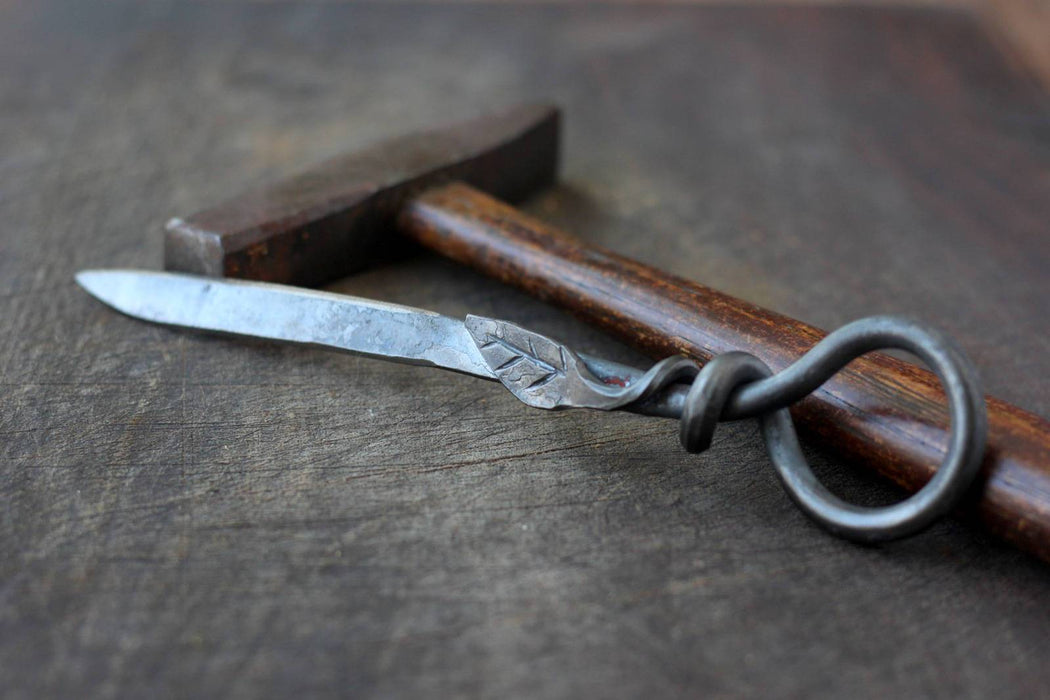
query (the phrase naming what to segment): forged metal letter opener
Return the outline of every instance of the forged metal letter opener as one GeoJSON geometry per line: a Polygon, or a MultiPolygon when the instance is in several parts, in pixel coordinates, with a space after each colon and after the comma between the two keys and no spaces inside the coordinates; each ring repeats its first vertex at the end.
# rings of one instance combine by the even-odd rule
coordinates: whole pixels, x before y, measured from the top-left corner
{"type": "Polygon", "coordinates": [[[717,422],[759,415],[768,451],[785,489],[807,515],[834,534],[859,542],[885,541],[916,533],[955,506],[977,473],[985,446],[986,420],[983,397],[972,366],[946,338],[903,318],[875,317],[854,322],[827,336],[794,364],[775,376],[760,359],[742,352],[725,353],[700,368],[685,357],[670,357],[643,371],[576,353],[562,344],[504,321],[468,315],[464,322],[410,307],[268,283],[220,280],[181,274],[139,271],[101,270],[79,272],[77,281],[100,300],[131,316],[174,326],[312,345],[395,361],[439,367],[500,382],[525,404],[544,409],[587,408],[606,410],[624,409],[648,415],[679,418],[681,443],[692,453],[708,448],[717,422]],[[885,346],[906,349],[921,357],[940,377],[948,396],[953,425],[947,455],[933,479],[909,499],[888,507],[864,508],[845,503],[826,490],[816,479],[801,454],[787,407],[809,393],[857,356],[885,346]]]}

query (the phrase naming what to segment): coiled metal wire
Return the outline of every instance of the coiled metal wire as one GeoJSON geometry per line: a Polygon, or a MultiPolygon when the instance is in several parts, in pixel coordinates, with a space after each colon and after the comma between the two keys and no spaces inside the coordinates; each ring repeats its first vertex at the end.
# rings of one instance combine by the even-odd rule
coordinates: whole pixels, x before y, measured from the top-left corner
{"type": "Polygon", "coordinates": [[[862,318],[831,333],[793,364],[775,375],[763,361],[748,353],[732,352],[717,356],[702,367],[683,357],[666,358],[645,374],[636,395],[640,402],[684,380],[692,379],[680,416],[680,439],[688,452],[702,452],[709,447],[718,421],[758,417],[765,443],[780,480],[794,502],[813,520],[836,535],[856,542],[873,543],[896,539],[919,532],[956,505],[977,474],[985,448],[988,421],[982,392],[975,368],[949,338],[910,319],[890,316],[862,318]],[[866,353],[887,348],[903,349],[916,355],[939,377],[947,396],[951,422],[947,452],[935,475],[922,489],[901,502],[885,507],[861,507],[842,500],[822,486],[802,454],[788,407],[808,395],[854,359],[866,353]]]}

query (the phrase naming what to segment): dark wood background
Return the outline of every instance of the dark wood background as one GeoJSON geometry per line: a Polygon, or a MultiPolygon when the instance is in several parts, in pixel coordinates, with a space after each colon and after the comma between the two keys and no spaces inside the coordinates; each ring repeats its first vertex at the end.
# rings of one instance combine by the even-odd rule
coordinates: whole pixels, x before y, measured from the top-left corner
{"type": "MultiPolygon", "coordinates": [[[[527,99],[556,99],[567,111],[563,184],[528,203],[528,210],[595,242],[828,329],[867,314],[904,311],[954,333],[981,368],[989,392],[1043,415],[1049,415],[1050,111],[1045,93],[967,15],[937,10],[577,6],[494,6],[9,2],[0,7],[0,494],[0,687],[6,697],[515,696],[542,697],[849,696],[1034,697],[1050,684],[1050,568],[954,520],[890,547],[860,548],[834,539],[807,523],[779,489],[753,424],[724,425],[711,452],[698,458],[680,452],[674,424],[634,416],[530,411],[491,384],[445,373],[303,350],[183,334],[118,317],[74,287],[73,271],[92,266],[160,267],[163,222],[330,155],[394,134],[527,99]]],[[[641,363],[634,353],[548,307],[434,257],[422,256],[342,281],[331,288],[461,315],[470,312],[512,319],[592,352],[641,363]]],[[[899,496],[809,446],[815,466],[840,493],[867,504],[899,496]]]]}

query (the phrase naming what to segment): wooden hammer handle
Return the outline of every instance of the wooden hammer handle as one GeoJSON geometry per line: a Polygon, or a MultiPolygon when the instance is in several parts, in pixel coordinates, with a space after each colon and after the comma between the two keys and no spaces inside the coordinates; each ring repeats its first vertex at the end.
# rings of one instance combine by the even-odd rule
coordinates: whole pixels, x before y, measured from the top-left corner
{"type": "MultiPolygon", "coordinates": [[[[463,183],[453,183],[429,189],[404,205],[398,218],[399,230],[422,245],[545,300],[559,304],[587,322],[602,327],[655,358],[681,353],[701,361],[731,350],[742,350],[758,356],[776,371],[791,363],[826,334],[817,328],[602,249],[578,241],[463,183]]],[[[932,475],[943,456],[947,438],[947,416],[943,392],[935,375],[915,365],[873,352],[853,362],[791,411],[800,429],[837,452],[888,477],[911,492],[920,489],[932,475]]],[[[989,433],[987,454],[967,508],[995,534],[1050,561],[1050,422],[997,399],[988,398],[989,433]]]]}

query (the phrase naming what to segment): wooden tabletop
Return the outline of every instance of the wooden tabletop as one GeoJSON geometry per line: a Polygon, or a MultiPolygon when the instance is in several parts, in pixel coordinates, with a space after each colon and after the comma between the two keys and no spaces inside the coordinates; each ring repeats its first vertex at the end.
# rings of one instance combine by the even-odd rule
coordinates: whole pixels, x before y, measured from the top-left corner
{"type": "MultiPolygon", "coordinates": [[[[581,237],[827,329],[873,313],[906,312],[954,334],[980,368],[989,393],[1050,416],[1050,102],[967,14],[941,10],[584,6],[87,3],[49,1],[0,5],[0,482],[0,684],[6,697],[721,697],[1033,697],[1050,685],[1050,568],[953,519],[912,540],[867,549],[836,540],[807,522],[779,488],[753,423],[724,425],[711,452],[694,457],[680,451],[674,424],[636,416],[530,410],[492,384],[456,375],[306,350],[181,333],[119,317],[76,288],[71,275],[85,267],[160,267],[163,223],[316,161],[397,134],[530,99],[556,100],[567,115],[562,184],[529,202],[526,209],[581,237]]],[[[344,279],[331,289],[458,314],[507,318],[611,359],[645,364],[642,357],[546,305],[433,257],[423,255],[344,279]]],[[[809,445],[808,455],[829,485],[858,503],[889,502],[901,495],[809,445]]]]}

